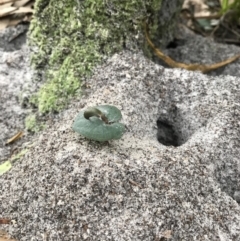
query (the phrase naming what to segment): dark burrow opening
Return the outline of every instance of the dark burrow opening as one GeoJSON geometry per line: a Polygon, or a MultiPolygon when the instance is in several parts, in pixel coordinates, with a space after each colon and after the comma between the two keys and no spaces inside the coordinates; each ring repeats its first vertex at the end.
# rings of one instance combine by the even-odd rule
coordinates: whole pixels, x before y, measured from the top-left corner
{"type": "Polygon", "coordinates": [[[174,126],[170,124],[167,120],[158,119],[157,122],[158,131],[157,134],[157,138],[160,143],[166,146],[176,146],[174,147],[180,146],[179,139],[180,139],[178,136],[176,131],[175,130],[174,126]]]}
{"type": "Polygon", "coordinates": [[[160,106],[159,117],[157,120],[157,129],[158,127],[157,135],[157,139],[161,145],[178,147],[182,145],[187,142],[198,129],[204,126],[204,123],[197,118],[193,114],[186,110],[178,107],[177,105],[172,104],[169,106],[160,106]]]}
{"type": "MultiPolygon", "coordinates": [[[[157,121],[157,129],[158,127],[157,135],[157,139],[162,145],[169,146],[178,147],[187,142],[196,131],[199,127],[196,128],[196,124],[188,123],[191,118],[187,118],[187,115],[175,107],[174,111],[171,110],[167,112],[161,113],[160,117],[157,121]]],[[[232,163],[224,163],[227,155],[225,151],[225,156],[222,161],[220,158],[216,163],[214,174],[215,177],[220,186],[221,190],[226,193],[234,199],[240,205],[240,194],[239,183],[238,179],[239,173],[237,166],[237,161],[232,163]]]]}
{"type": "Polygon", "coordinates": [[[181,127],[179,126],[179,122],[174,122],[170,121],[167,119],[163,118],[159,118],[157,121],[157,126],[158,130],[157,135],[158,142],[166,146],[172,146],[176,147],[180,146],[186,142],[188,138],[182,131],[183,131],[181,127]]]}
{"type": "Polygon", "coordinates": [[[157,129],[158,127],[157,137],[158,141],[163,145],[168,146],[172,146],[176,147],[180,146],[186,142],[191,134],[194,133],[195,130],[192,129],[187,121],[184,117],[185,116],[186,117],[179,108],[175,105],[171,105],[170,107],[162,106],[159,115],[160,116],[157,120],[157,129]]]}

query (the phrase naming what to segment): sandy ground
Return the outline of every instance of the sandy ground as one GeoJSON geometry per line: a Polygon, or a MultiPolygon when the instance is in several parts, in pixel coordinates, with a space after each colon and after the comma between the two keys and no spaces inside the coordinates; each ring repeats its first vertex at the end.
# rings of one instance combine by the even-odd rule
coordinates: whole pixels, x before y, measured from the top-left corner
{"type": "Polygon", "coordinates": [[[26,115],[32,111],[28,107],[29,94],[35,91],[36,84],[31,81],[32,75],[32,71],[30,68],[29,53],[30,53],[26,43],[26,36],[28,28],[28,25],[17,25],[19,26],[5,29],[0,32],[0,127],[1,131],[0,134],[0,163],[8,159],[16,154],[20,151],[19,147],[25,142],[28,141],[29,135],[24,129],[24,122],[26,115]],[[24,131],[24,136],[19,140],[11,145],[5,145],[7,140],[19,132],[20,131],[24,131]]]}
{"type": "MultiPolygon", "coordinates": [[[[31,94],[35,92],[41,83],[36,82],[33,78],[33,72],[30,67],[30,51],[26,43],[26,36],[28,28],[28,25],[19,25],[15,27],[8,28],[0,32],[0,126],[1,130],[0,137],[0,164],[19,152],[25,146],[21,147],[24,142],[27,146],[31,141],[32,134],[24,130],[24,121],[26,116],[33,111],[33,106],[30,106],[29,101],[31,94]],[[14,144],[10,145],[5,145],[7,140],[19,132],[20,131],[24,131],[24,136],[14,144]]],[[[182,40],[177,48],[170,48],[163,51],[177,61],[187,63],[198,63],[207,64],[222,61],[239,53],[240,53],[240,49],[237,47],[232,45],[216,44],[210,40],[196,35],[184,27],[178,29],[177,37],[178,37],[182,40]]],[[[238,61],[210,73],[211,76],[225,75],[240,76],[239,59],[238,61]]],[[[164,65],[166,65],[158,60],[155,61],[164,65]]]]}
{"type": "MultiPolygon", "coordinates": [[[[42,237],[46,228],[51,230],[52,237],[61,236],[65,229],[59,231],[55,224],[55,218],[63,219],[62,224],[66,215],[70,212],[72,207],[63,204],[69,197],[68,204],[74,199],[78,208],[81,187],[71,185],[76,181],[77,185],[85,185],[85,179],[77,178],[71,174],[76,165],[81,165],[80,175],[89,175],[90,164],[84,161],[84,154],[92,155],[93,164],[96,158],[94,147],[85,143],[82,147],[80,139],[76,141],[70,126],[77,111],[87,104],[83,98],[81,106],[76,102],[69,106],[69,112],[65,110],[65,125],[60,124],[49,128],[53,133],[44,130],[44,134],[38,134],[38,144],[26,158],[16,165],[13,172],[9,172],[4,178],[5,188],[4,195],[5,215],[18,218],[18,227],[12,227],[12,231],[24,240],[30,240],[29,234],[32,238],[42,237]],[[56,185],[57,199],[51,200],[45,195],[48,189],[45,185],[49,177],[54,192],[56,185]],[[56,204],[56,212],[49,216],[48,210],[42,209],[37,206],[43,203],[41,198],[46,198],[46,202],[52,202],[42,207],[49,207],[56,204]],[[73,195],[62,199],[61,195],[65,196],[72,187],[79,196],[73,195]],[[34,213],[34,229],[28,217],[33,214],[29,208],[30,204],[34,213]],[[60,207],[69,209],[62,213],[60,207]],[[10,199],[13,206],[7,206],[10,199]],[[10,194],[7,187],[12,185],[10,194]],[[33,158],[35,152],[39,155],[33,158]],[[40,168],[43,175],[39,175],[40,168]],[[40,230],[37,224],[42,225],[40,230]],[[65,188],[69,183],[69,189],[65,188]],[[81,150],[82,155],[78,156],[81,150]]],[[[20,130],[24,130],[24,120],[27,114],[32,111],[28,102],[29,97],[37,88],[38,83],[32,82],[33,73],[30,68],[29,59],[30,52],[26,44],[26,32],[27,26],[19,26],[0,33],[0,125],[1,129],[0,162],[4,161],[16,153],[35,138],[26,132],[22,139],[12,145],[6,146],[5,142],[20,130]],[[14,39],[15,35],[19,37],[14,39]]],[[[189,32],[185,37],[184,45],[165,51],[179,61],[208,63],[221,61],[240,52],[240,49],[236,47],[216,44],[207,39],[194,35],[189,32]]],[[[127,66],[124,65],[121,71],[114,71],[114,64],[109,71],[112,75],[103,72],[102,83],[105,84],[106,79],[117,80],[122,79],[124,68],[131,71],[131,56],[127,56],[127,66]]],[[[211,73],[212,76],[217,74],[240,76],[239,60],[230,65],[211,73]]],[[[134,67],[132,70],[137,82],[138,78],[148,79],[148,75],[144,75],[145,70],[151,74],[151,69],[147,70],[144,66],[146,60],[136,64],[142,57],[137,56],[135,65],[144,71],[137,71],[135,76],[134,67]]],[[[142,180],[149,174],[144,170],[156,169],[154,162],[150,169],[143,167],[142,180]]],[[[208,203],[216,202],[223,194],[217,193],[208,203]]],[[[102,185],[102,181],[105,177],[104,169],[101,170],[101,178],[95,182],[102,185]]],[[[207,180],[197,175],[207,189],[209,184],[207,180]]],[[[199,82],[207,83],[207,76],[199,76],[199,82]]],[[[107,146],[98,146],[100,155],[105,148],[108,154],[107,146]]],[[[93,191],[92,196],[97,199],[102,197],[93,191]]],[[[87,209],[80,207],[76,212],[85,211],[88,216],[87,209]]],[[[91,172],[98,173],[100,168],[94,167],[91,172]]],[[[100,80],[96,73],[93,84],[100,80]]],[[[190,164],[191,170],[195,171],[195,164],[190,164]]],[[[221,85],[221,77],[214,79],[221,85]]],[[[190,77],[194,78],[194,73],[188,73],[190,77]]],[[[116,166],[116,170],[113,174],[120,173],[116,166]]],[[[162,169],[162,161],[157,168],[162,169]]],[[[124,182],[123,178],[119,177],[119,182],[124,182]]],[[[129,147],[129,153],[132,154],[132,147],[129,147]]],[[[175,173],[174,164],[171,173],[175,173]]],[[[179,175],[183,171],[179,166],[179,175]]],[[[177,186],[178,176],[174,180],[177,186]]],[[[158,196],[161,188],[155,192],[158,196]]],[[[185,191],[184,187],[179,187],[181,191],[185,191]]],[[[233,202],[230,196],[225,197],[233,202]]],[[[116,59],[115,68],[119,64],[116,59]]],[[[109,166],[105,168],[115,168],[115,166],[109,166]]],[[[172,78],[169,72],[168,80],[172,78]]],[[[62,118],[60,113],[56,118],[62,118]]],[[[150,181],[155,183],[155,177],[150,181]]],[[[91,202],[86,199],[86,204],[91,202]]],[[[164,164],[168,165],[168,159],[164,164]]],[[[70,227],[66,226],[67,232],[70,227]]],[[[119,154],[125,155],[123,151],[119,154]]],[[[234,207],[238,210],[236,203],[234,207]]],[[[216,156],[214,152],[211,156],[216,156]]],[[[133,222],[133,227],[137,226],[133,222]]],[[[95,224],[98,225],[98,219],[95,224]]],[[[60,225],[61,229],[65,227],[60,225]]],[[[198,181],[196,178],[196,186],[198,181]]]]}

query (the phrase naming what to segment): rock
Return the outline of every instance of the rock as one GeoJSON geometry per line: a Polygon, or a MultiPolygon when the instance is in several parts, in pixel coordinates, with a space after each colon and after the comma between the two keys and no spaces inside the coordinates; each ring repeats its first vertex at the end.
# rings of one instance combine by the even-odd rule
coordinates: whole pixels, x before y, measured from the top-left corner
{"type": "Polygon", "coordinates": [[[13,167],[12,171],[0,177],[1,202],[0,207],[1,215],[16,220],[16,224],[10,228],[12,235],[19,240],[133,240],[218,240],[235,241],[240,235],[240,207],[234,198],[240,189],[239,171],[240,141],[239,117],[240,113],[239,98],[239,78],[228,76],[213,77],[177,69],[165,69],[144,58],[142,53],[121,52],[116,54],[102,65],[95,69],[95,74],[87,83],[91,93],[75,100],[61,116],[61,120],[42,133],[26,156],[13,167]],[[122,111],[126,132],[121,139],[103,143],[89,141],[71,131],[72,122],[80,110],[93,105],[106,104],[114,105],[122,111]],[[157,121],[159,118],[168,122],[177,137],[176,147],[163,145],[157,141],[157,121]]]}

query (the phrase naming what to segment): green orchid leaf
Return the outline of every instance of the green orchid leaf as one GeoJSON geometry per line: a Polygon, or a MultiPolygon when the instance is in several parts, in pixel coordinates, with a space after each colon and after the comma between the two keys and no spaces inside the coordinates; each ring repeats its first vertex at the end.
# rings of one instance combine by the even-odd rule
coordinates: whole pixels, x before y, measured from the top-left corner
{"type": "Polygon", "coordinates": [[[121,111],[114,106],[104,105],[100,105],[102,106],[90,107],[85,111],[81,111],[76,118],[73,124],[72,129],[76,132],[80,134],[89,139],[98,141],[102,142],[114,139],[120,139],[123,134],[125,130],[125,126],[121,123],[117,122],[122,118],[121,111]],[[97,109],[95,117],[91,115],[89,116],[89,112],[93,111],[97,109]],[[107,117],[108,123],[105,122],[105,119],[101,118],[102,116],[107,117]],[[87,119],[86,116],[86,111],[87,113],[87,119]],[[83,116],[85,112],[85,117],[83,116]]]}

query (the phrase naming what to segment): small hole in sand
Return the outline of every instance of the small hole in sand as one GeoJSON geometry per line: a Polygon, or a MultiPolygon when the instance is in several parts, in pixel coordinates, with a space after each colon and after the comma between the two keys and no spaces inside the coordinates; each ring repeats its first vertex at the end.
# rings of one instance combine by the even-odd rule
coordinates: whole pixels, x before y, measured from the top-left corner
{"type": "Polygon", "coordinates": [[[162,144],[166,146],[175,146],[175,147],[179,146],[179,138],[177,135],[173,125],[172,125],[166,120],[158,119],[157,122],[158,131],[157,136],[158,141],[162,144]]]}

